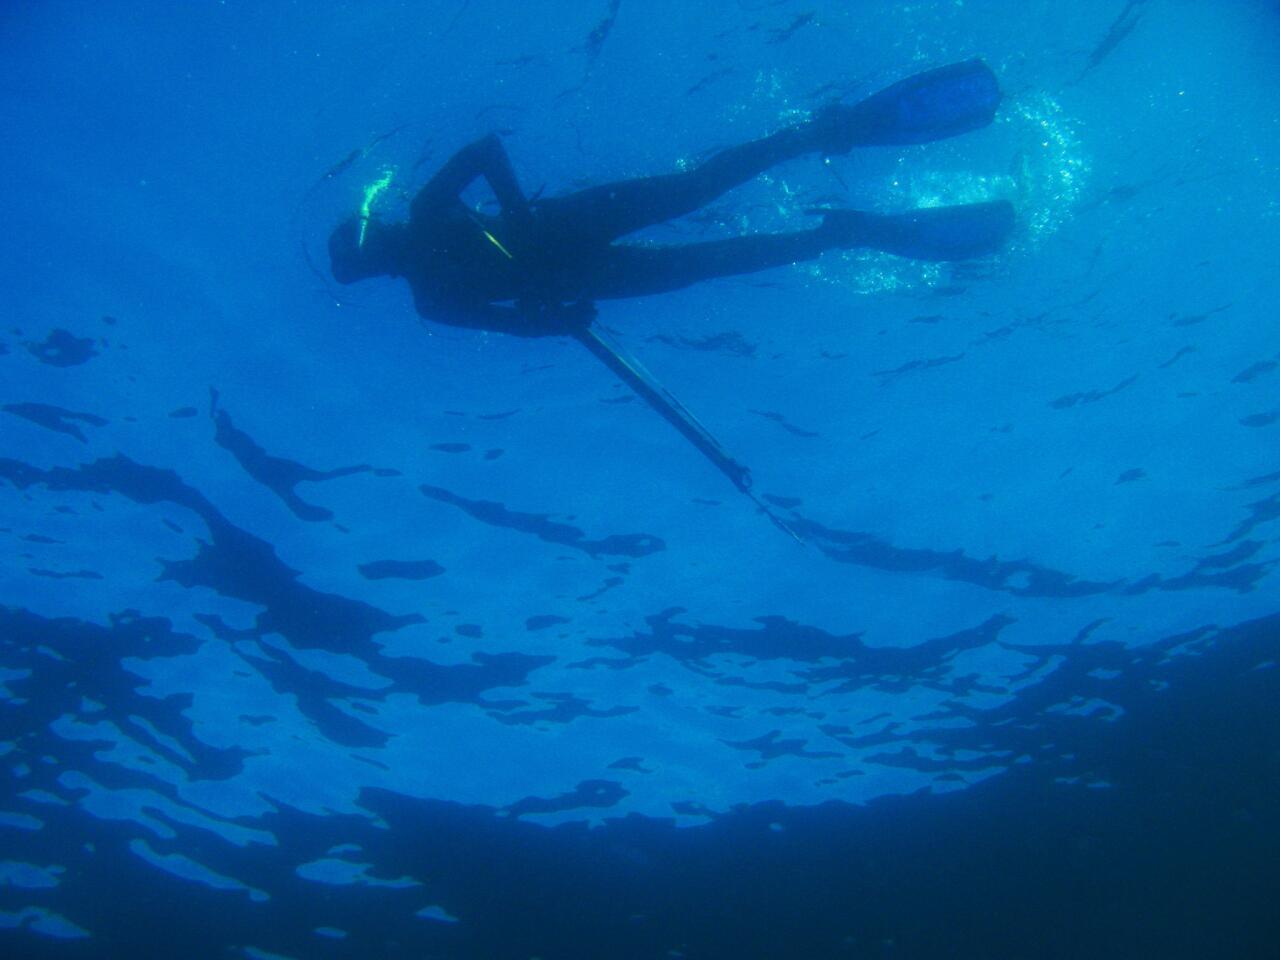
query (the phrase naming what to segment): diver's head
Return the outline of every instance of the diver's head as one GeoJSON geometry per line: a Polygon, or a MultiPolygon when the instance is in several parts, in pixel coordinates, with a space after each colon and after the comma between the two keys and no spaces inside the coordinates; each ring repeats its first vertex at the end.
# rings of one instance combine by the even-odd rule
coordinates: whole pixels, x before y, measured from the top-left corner
{"type": "Polygon", "coordinates": [[[371,277],[383,275],[395,275],[399,273],[399,236],[395,226],[382,223],[374,219],[353,215],[335,228],[328,241],[332,275],[339,283],[348,284],[371,277]]]}

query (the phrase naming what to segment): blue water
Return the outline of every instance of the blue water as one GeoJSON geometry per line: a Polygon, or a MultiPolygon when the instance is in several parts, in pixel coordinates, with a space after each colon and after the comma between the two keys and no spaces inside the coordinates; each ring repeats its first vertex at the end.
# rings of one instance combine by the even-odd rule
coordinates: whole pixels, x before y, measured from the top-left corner
{"type": "Polygon", "coordinates": [[[1277,303],[1280,10],[1259,0],[980,0],[901,3],[443,0],[431,3],[6,3],[0,13],[0,129],[5,130],[0,423],[0,952],[14,958],[1053,958],[1280,957],[1280,332],[1277,303]],[[932,266],[863,250],[650,298],[602,304],[598,321],[753,471],[756,492],[805,542],[794,542],[577,343],[522,339],[419,322],[406,286],[390,280],[340,288],[325,276],[327,233],[388,170],[388,217],[462,143],[499,130],[528,194],[674,170],[921,70],[980,55],[1006,92],[995,124],[947,142],[793,161],[644,239],[665,244],[813,226],[813,205],[882,210],[1007,198],[1019,227],[1004,253],[981,262],[932,266]]]}

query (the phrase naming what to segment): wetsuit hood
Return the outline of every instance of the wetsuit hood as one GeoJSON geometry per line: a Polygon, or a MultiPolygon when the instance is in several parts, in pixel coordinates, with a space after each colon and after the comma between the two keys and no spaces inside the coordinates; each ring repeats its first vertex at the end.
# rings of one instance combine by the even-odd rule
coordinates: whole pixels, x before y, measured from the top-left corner
{"type": "Polygon", "coordinates": [[[329,251],[332,275],[339,283],[348,284],[379,275],[398,275],[400,272],[396,229],[372,219],[364,221],[358,216],[352,216],[337,226],[329,238],[329,251]],[[361,227],[365,236],[361,242],[361,227]]]}

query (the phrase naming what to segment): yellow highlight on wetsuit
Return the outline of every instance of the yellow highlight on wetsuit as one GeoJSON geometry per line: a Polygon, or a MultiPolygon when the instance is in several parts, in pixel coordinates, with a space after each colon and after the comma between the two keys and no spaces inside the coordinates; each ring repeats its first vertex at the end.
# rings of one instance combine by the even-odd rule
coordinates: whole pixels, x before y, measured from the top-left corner
{"type": "Polygon", "coordinates": [[[514,259],[513,255],[507,249],[492,233],[482,227],[481,229],[485,237],[499,250],[509,259],[514,259]]]}
{"type": "Polygon", "coordinates": [[[514,260],[513,254],[487,229],[476,215],[470,211],[466,211],[468,216],[486,238],[492,244],[509,259],[514,260]]]}
{"type": "Polygon", "coordinates": [[[359,222],[358,247],[362,248],[364,243],[368,224],[371,217],[371,210],[372,206],[379,196],[389,187],[394,175],[394,168],[387,168],[379,179],[367,185],[364,189],[364,194],[359,215],[359,222]]]}

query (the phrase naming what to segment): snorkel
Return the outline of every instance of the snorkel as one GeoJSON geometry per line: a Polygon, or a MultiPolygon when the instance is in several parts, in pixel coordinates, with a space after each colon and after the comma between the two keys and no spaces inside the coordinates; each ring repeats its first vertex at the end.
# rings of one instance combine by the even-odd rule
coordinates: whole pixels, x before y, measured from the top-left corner
{"type": "Polygon", "coordinates": [[[381,177],[365,186],[363,190],[363,198],[359,214],[359,227],[357,241],[357,249],[363,249],[365,241],[368,225],[372,215],[372,207],[378,199],[389,187],[394,177],[395,171],[391,166],[383,169],[381,177]]]}

